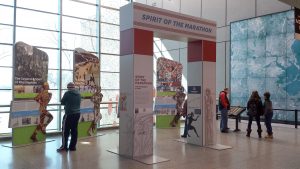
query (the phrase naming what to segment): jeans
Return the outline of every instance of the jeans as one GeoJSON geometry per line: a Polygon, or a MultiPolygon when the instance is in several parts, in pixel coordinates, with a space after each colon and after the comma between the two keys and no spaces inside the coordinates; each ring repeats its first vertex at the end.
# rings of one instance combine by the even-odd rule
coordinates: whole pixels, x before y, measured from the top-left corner
{"type": "Polygon", "coordinates": [[[273,115],[273,112],[265,114],[265,123],[267,130],[268,135],[272,135],[273,134],[272,129],[271,123],[273,115]]]}
{"type": "Polygon", "coordinates": [[[261,131],[262,133],[260,121],[260,116],[258,115],[254,116],[250,115],[249,114],[248,125],[247,131],[250,132],[251,132],[251,127],[253,119],[254,118],[255,118],[257,125],[258,128],[257,131],[260,135],[261,131]]]}
{"type": "Polygon", "coordinates": [[[227,127],[228,121],[228,110],[226,109],[222,109],[221,112],[221,117],[220,126],[220,130],[223,131],[227,130],[228,126],[227,127]]]}

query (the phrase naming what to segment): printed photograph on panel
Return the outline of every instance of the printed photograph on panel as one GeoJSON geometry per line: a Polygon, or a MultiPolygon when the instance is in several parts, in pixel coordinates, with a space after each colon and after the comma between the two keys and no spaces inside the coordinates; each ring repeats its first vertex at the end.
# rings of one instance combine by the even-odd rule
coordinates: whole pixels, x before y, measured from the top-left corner
{"type": "Polygon", "coordinates": [[[29,45],[23,42],[17,42],[15,45],[15,53],[16,51],[15,61],[14,74],[15,72],[14,83],[14,100],[27,99],[33,99],[42,89],[43,82],[47,82],[48,70],[48,57],[47,53],[35,47],[29,45]]]}
{"type": "Polygon", "coordinates": [[[88,98],[92,97],[93,94],[96,86],[100,86],[100,65],[99,58],[95,55],[84,50],[79,48],[76,48],[74,52],[74,82],[77,87],[78,87],[82,97],[84,98],[88,98]]]}
{"type": "Polygon", "coordinates": [[[155,112],[156,114],[175,115],[176,113],[176,99],[174,99],[176,92],[181,86],[182,73],[183,67],[181,63],[171,60],[164,58],[158,58],[157,63],[157,84],[156,82],[157,95],[155,105],[155,112]]]}

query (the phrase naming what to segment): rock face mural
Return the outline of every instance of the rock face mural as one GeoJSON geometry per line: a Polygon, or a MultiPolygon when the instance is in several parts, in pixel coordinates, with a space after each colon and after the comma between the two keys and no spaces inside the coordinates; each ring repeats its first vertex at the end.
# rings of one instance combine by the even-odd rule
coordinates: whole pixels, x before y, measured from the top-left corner
{"type": "Polygon", "coordinates": [[[75,60],[74,65],[74,81],[76,86],[78,87],[82,97],[87,98],[88,98],[92,97],[93,93],[94,90],[96,86],[99,86],[100,78],[100,67],[99,58],[93,54],[86,51],[80,48],[76,48],[74,51],[74,56],[75,60]]]}
{"type": "Polygon", "coordinates": [[[47,53],[23,42],[17,42],[15,45],[15,49],[16,57],[15,55],[14,84],[14,99],[32,99],[41,91],[43,83],[47,82],[48,70],[48,57],[47,53]]]}
{"type": "MultiPolygon", "coordinates": [[[[294,11],[287,11],[289,12],[284,12],[251,19],[232,23],[231,27],[231,101],[233,106],[245,106],[252,90],[257,90],[261,97],[266,90],[270,92],[274,107],[278,109],[300,109],[300,41],[294,40],[294,11]]],[[[273,119],[293,121],[294,119],[294,114],[280,111],[276,111],[273,119]]]]}

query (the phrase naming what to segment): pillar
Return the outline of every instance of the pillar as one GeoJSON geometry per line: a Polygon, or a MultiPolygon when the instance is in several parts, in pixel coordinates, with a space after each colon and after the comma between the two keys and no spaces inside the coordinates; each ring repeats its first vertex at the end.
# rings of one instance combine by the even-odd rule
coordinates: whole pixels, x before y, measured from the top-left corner
{"type": "Polygon", "coordinates": [[[188,103],[188,113],[193,112],[194,116],[193,119],[197,121],[192,121],[192,125],[196,131],[190,129],[189,134],[192,136],[187,139],[188,143],[203,146],[211,145],[216,143],[215,134],[215,118],[214,118],[216,110],[216,92],[215,94],[216,86],[216,43],[210,41],[200,40],[198,41],[188,42],[188,103]]]}
{"type": "Polygon", "coordinates": [[[119,134],[119,152],[120,154],[131,158],[144,156],[153,154],[153,99],[152,95],[153,89],[153,32],[134,28],[131,28],[121,31],[120,40],[120,94],[119,111],[120,115],[119,134]]]}

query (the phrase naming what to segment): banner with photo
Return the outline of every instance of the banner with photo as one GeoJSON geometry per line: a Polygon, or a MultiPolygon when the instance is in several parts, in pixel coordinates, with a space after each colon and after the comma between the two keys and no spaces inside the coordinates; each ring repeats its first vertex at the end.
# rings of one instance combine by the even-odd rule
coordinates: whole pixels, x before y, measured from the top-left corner
{"type": "Polygon", "coordinates": [[[95,87],[100,85],[100,67],[99,58],[95,55],[84,50],[80,48],[76,48],[74,51],[74,82],[75,84],[78,88],[83,98],[88,98],[92,97],[93,93],[94,93],[95,87]]]}
{"type": "Polygon", "coordinates": [[[157,95],[155,103],[155,113],[159,115],[175,115],[176,113],[176,102],[173,97],[176,93],[176,89],[181,86],[182,74],[183,67],[181,63],[161,57],[162,58],[158,58],[157,63],[157,79],[156,83],[157,95]]]}
{"type": "Polygon", "coordinates": [[[48,57],[47,53],[35,47],[29,45],[23,42],[17,42],[15,45],[15,55],[14,78],[14,100],[29,99],[33,99],[41,90],[43,83],[47,82],[48,70],[48,57]]]}

